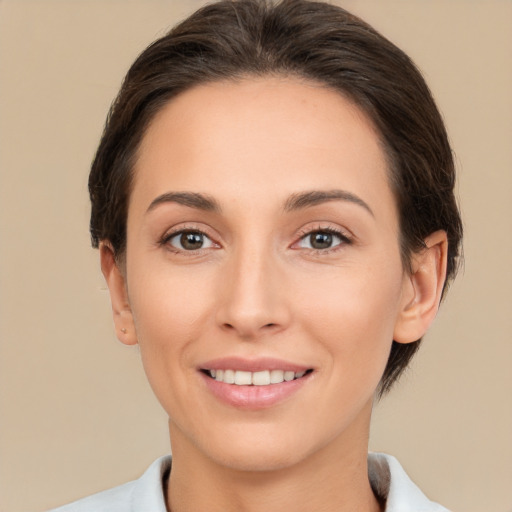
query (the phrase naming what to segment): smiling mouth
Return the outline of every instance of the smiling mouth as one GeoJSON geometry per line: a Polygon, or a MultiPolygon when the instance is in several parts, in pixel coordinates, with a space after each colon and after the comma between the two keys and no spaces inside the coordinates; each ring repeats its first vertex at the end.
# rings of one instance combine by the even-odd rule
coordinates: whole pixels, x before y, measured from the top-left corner
{"type": "Polygon", "coordinates": [[[203,373],[216,381],[241,386],[266,386],[288,382],[299,379],[311,373],[312,369],[298,372],[281,370],[266,370],[254,372],[228,369],[224,370],[220,369],[203,369],[203,373]]]}

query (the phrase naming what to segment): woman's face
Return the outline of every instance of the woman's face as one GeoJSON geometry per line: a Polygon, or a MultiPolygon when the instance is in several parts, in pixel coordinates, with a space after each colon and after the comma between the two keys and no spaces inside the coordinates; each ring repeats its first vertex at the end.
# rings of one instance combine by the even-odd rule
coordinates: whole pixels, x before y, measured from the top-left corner
{"type": "Polygon", "coordinates": [[[146,373],[156,394],[169,416],[173,452],[201,457],[237,469],[261,469],[283,468],[314,457],[326,457],[366,450],[372,399],[384,369],[405,302],[410,301],[410,282],[401,265],[397,211],[388,182],[385,158],[373,127],[359,109],[336,92],[317,85],[284,78],[261,78],[197,86],[174,99],[155,117],[143,140],[135,168],[135,181],[129,205],[125,270],[127,311],[130,318],[127,340],[138,341],[146,373]]]}

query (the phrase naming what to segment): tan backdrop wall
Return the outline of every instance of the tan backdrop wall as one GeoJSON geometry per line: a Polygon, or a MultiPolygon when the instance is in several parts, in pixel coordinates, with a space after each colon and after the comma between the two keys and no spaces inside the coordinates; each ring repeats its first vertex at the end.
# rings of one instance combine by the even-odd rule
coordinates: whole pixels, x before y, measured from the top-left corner
{"type": "MultiPolygon", "coordinates": [[[[0,511],[36,512],[137,477],[153,459],[169,450],[166,419],[146,383],[136,350],[121,346],[113,337],[109,300],[98,267],[98,254],[89,247],[86,184],[88,169],[110,103],[129,64],[141,49],[202,1],[124,0],[0,0],[0,180],[0,287],[0,511]]],[[[340,3],[364,17],[409,53],[424,72],[445,116],[460,170],[459,190],[466,228],[466,264],[410,372],[391,396],[376,408],[371,448],[395,454],[428,495],[458,512],[512,512],[512,335],[512,2],[504,0],[386,0],[348,0],[340,3]]]]}

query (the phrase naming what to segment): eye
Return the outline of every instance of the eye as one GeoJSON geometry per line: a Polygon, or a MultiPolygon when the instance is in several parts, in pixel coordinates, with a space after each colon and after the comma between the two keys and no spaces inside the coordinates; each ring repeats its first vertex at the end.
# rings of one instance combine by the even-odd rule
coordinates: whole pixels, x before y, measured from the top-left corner
{"type": "Polygon", "coordinates": [[[340,233],[335,232],[331,230],[316,230],[307,234],[301,238],[298,244],[299,248],[304,248],[316,250],[323,250],[330,249],[345,243],[350,243],[350,240],[345,236],[340,233]]]}
{"type": "Polygon", "coordinates": [[[190,230],[186,230],[174,234],[167,238],[166,243],[177,249],[184,251],[191,251],[209,248],[214,246],[214,244],[210,238],[205,234],[199,231],[190,230]]]}

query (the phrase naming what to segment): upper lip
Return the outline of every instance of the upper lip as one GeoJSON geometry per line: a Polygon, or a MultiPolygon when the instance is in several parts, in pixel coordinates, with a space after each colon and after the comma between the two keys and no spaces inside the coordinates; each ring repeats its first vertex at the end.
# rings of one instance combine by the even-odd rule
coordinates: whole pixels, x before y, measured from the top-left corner
{"type": "Polygon", "coordinates": [[[298,372],[306,371],[311,368],[311,367],[279,359],[266,357],[262,358],[249,359],[238,357],[224,357],[207,361],[199,365],[199,369],[204,370],[208,370],[212,369],[219,370],[237,370],[253,372],[268,370],[278,370],[298,372]]]}

